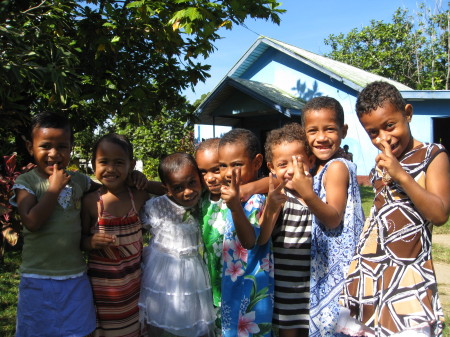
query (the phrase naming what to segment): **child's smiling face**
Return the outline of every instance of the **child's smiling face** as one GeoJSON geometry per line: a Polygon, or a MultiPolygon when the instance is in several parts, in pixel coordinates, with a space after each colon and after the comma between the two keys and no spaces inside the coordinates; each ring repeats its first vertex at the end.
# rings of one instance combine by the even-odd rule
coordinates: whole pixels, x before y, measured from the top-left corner
{"type": "Polygon", "coordinates": [[[191,165],[182,165],[177,171],[167,174],[165,185],[168,191],[167,195],[176,203],[184,207],[191,208],[197,204],[201,196],[202,188],[201,179],[197,168],[191,165]]]}
{"type": "Polygon", "coordinates": [[[217,148],[208,148],[204,150],[197,151],[195,158],[199,169],[203,177],[206,186],[212,195],[216,195],[220,197],[221,189],[221,181],[219,161],[219,154],[217,148]]]}
{"type": "Polygon", "coordinates": [[[321,161],[326,161],[333,157],[334,154],[339,150],[342,138],[345,138],[347,131],[347,125],[339,125],[336,117],[336,113],[333,109],[327,108],[323,108],[318,110],[310,110],[305,112],[304,126],[308,143],[314,156],[321,161]]]}
{"type": "Polygon", "coordinates": [[[227,143],[219,147],[219,157],[220,171],[222,183],[228,185],[231,183],[232,175],[232,170],[235,168],[240,168],[241,173],[240,177],[241,177],[239,184],[245,184],[250,182],[256,180],[258,171],[262,163],[262,155],[258,154],[252,159],[249,155],[247,150],[243,143],[237,142],[235,143],[227,143]]]}
{"type": "Polygon", "coordinates": [[[304,171],[309,171],[309,167],[310,163],[308,155],[305,148],[304,144],[298,141],[288,142],[285,141],[280,144],[273,145],[271,150],[272,154],[272,161],[268,163],[268,168],[270,169],[271,173],[276,175],[276,179],[278,183],[288,180],[286,187],[291,190],[294,190],[292,183],[292,179],[294,175],[293,156],[300,157],[304,165],[304,171]]]}
{"type": "Polygon", "coordinates": [[[109,190],[116,190],[124,187],[127,179],[134,167],[134,161],[130,160],[127,152],[119,145],[106,140],[101,142],[98,146],[95,161],[95,177],[109,190]]]}
{"type": "Polygon", "coordinates": [[[378,138],[384,140],[390,145],[392,154],[397,158],[401,158],[404,154],[413,148],[414,140],[411,134],[409,124],[411,120],[413,112],[412,106],[408,103],[405,107],[405,111],[398,110],[394,105],[389,102],[385,102],[382,106],[368,113],[363,114],[359,117],[360,121],[370,138],[374,146],[378,148],[380,147],[378,138]]]}
{"type": "Polygon", "coordinates": [[[72,146],[70,129],[62,128],[46,128],[36,127],[32,133],[32,141],[27,143],[27,148],[29,152],[34,158],[39,173],[46,177],[52,176],[54,166],[56,163],[59,169],[65,169],[69,163],[72,146]]]}

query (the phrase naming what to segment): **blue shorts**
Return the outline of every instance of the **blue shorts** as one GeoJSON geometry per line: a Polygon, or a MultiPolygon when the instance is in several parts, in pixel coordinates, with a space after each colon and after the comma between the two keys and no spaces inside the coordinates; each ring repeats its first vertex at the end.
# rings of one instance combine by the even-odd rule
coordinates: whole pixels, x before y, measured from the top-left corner
{"type": "Polygon", "coordinates": [[[96,314],[94,306],[91,286],[87,274],[79,277],[63,280],[45,279],[41,279],[26,277],[21,278],[19,286],[19,292],[17,312],[16,331],[16,337],[42,336],[43,337],[82,337],[87,335],[94,331],[96,327],[96,314]]]}

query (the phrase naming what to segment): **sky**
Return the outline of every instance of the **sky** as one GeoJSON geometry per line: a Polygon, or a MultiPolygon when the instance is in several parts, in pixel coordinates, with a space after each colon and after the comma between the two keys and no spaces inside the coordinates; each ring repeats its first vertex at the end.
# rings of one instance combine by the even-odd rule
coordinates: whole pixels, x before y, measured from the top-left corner
{"type": "Polygon", "coordinates": [[[211,65],[210,73],[211,77],[204,83],[200,83],[195,86],[194,91],[188,89],[184,93],[189,101],[193,102],[203,94],[212,91],[229,70],[234,66],[260,35],[267,36],[318,54],[323,54],[330,51],[329,47],[325,45],[324,40],[331,34],[347,33],[354,28],[360,28],[370,25],[371,20],[390,22],[395,11],[399,7],[408,9],[411,15],[418,11],[418,5],[423,2],[429,7],[433,9],[437,6],[444,10],[448,8],[448,0],[425,0],[421,1],[411,0],[317,0],[313,1],[297,0],[281,0],[282,4],[281,8],[286,9],[285,13],[280,15],[281,21],[279,26],[268,21],[249,19],[245,21],[246,28],[235,25],[231,31],[223,29],[218,32],[224,38],[214,43],[217,49],[205,62],[211,65]]]}

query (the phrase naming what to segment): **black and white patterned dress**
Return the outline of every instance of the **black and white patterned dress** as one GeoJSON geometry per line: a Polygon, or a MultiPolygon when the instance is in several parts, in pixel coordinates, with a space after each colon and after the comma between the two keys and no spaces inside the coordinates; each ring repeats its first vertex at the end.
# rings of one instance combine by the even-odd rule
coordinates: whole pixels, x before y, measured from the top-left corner
{"type": "Polygon", "coordinates": [[[274,257],[275,263],[275,302],[273,318],[273,323],[281,329],[305,329],[306,333],[309,329],[309,304],[310,256],[312,215],[307,206],[295,197],[289,190],[285,189],[288,198],[278,219],[272,235],[274,257]]]}
{"type": "MultiPolygon", "coordinates": [[[[426,328],[431,331],[431,336],[441,336],[444,317],[439,299],[431,252],[431,244],[432,224],[421,215],[407,194],[394,182],[387,185],[382,182],[382,173],[378,168],[371,171],[371,179],[375,192],[374,204],[364,226],[357,248],[356,254],[351,264],[340,300],[341,305],[349,309],[351,316],[374,331],[375,336],[380,337],[392,336],[405,330],[426,328]]],[[[404,170],[413,177],[418,184],[425,188],[425,179],[428,166],[437,155],[446,150],[439,144],[421,144],[404,155],[400,162],[404,170]]],[[[354,329],[346,328],[344,324],[340,331],[352,336],[363,336],[356,325],[354,329]]]]}

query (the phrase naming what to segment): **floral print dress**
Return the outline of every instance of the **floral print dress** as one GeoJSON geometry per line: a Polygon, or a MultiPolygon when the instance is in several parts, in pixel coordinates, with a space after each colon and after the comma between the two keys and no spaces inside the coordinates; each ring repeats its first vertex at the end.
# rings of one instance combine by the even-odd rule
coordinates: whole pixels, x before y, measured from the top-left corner
{"type": "Polygon", "coordinates": [[[214,307],[221,307],[221,288],[223,265],[222,253],[223,245],[223,241],[226,222],[226,218],[228,210],[225,203],[221,198],[217,201],[211,201],[209,192],[202,198],[201,207],[201,231],[204,247],[204,258],[211,280],[211,284],[213,292],[214,307]]]}
{"type": "MultiPolygon", "coordinates": [[[[230,210],[228,210],[227,215],[223,246],[223,259],[222,292],[222,329],[223,337],[272,336],[272,320],[274,297],[274,282],[273,265],[272,244],[269,240],[265,245],[257,246],[248,250],[243,248],[237,236],[230,210]]],[[[265,196],[256,193],[243,205],[245,214],[254,228],[256,236],[259,237],[260,229],[258,222],[265,202],[265,196]]]]}
{"type": "Polygon", "coordinates": [[[343,220],[337,228],[329,229],[315,217],[313,217],[311,244],[310,315],[310,337],[319,337],[338,336],[335,330],[339,314],[339,307],[338,302],[348,268],[354,254],[364,222],[364,218],[356,172],[356,165],[344,158],[337,158],[328,162],[319,174],[314,177],[314,192],[326,203],[326,192],[323,182],[324,176],[329,166],[336,161],[341,161],[346,165],[349,171],[349,181],[347,193],[347,202],[343,220]]]}

